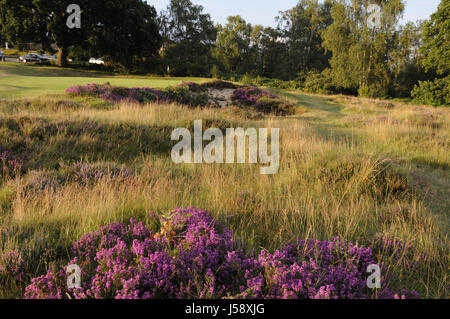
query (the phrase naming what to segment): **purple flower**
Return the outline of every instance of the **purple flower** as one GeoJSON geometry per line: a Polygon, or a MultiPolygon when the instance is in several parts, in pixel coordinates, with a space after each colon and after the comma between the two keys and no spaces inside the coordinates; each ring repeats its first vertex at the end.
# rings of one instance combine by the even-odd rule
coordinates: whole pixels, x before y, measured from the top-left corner
{"type": "MultiPolygon", "coordinates": [[[[256,258],[245,254],[239,247],[231,230],[216,221],[208,212],[193,208],[179,208],[160,220],[161,227],[157,233],[150,231],[149,227],[132,219],[128,224],[114,223],[85,235],[73,245],[71,264],[78,264],[82,269],[82,285],[81,289],[69,290],[64,284],[66,279],[65,268],[56,273],[50,271],[45,275],[32,280],[25,293],[25,298],[106,298],[129,299],[221,298],[229,296],[240,298],[294,299],[301,298],[319,299],[344,298],[369,298],[373,295],[367,287],[367,266],[377,263],[371,248],[361,247],[341,238],[336,238],[330,241],[300,240],[272,253],[263,250],[256,258]]],[[[385,284],[377,293],[377,298],[396,298],[417,297],[416,293],[402,292],[396,293],[386,288],[385,284]]]]}

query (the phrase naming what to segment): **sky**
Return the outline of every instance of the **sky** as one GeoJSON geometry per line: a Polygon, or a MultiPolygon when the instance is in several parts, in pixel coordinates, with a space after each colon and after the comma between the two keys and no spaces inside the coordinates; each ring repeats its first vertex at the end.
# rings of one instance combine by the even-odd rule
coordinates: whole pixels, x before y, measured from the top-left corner
{"type": "MultiPolygon", "coordinates": [[[[193,3],[202,5],[205,9],[204,12],[211,14],[213,20],[218,23],[224,24],[228,16],[236,15],[240,15],[248,22],[255,24],[260,24],[264,26],[276,26],[275,18],[279,11],[285,11],[295,6],[298,0],[191,0],[193,3]]],[[[406,0],[406,7],[402,23],[409,21],[423,20],[429,18],[429,16],[437,10],[440,0],[406,0]]],[[[155,6],[158,12],[166,8],[171,0],[147,0],[147,2],[155,6]]]]}

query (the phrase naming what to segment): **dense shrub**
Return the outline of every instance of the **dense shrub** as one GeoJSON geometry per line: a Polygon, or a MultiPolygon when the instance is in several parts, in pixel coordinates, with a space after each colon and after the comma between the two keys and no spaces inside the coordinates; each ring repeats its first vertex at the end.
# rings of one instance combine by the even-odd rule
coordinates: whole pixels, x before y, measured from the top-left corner
{"type": "Polygon", "coordinates": [[[46,191],[55,191],[60,185],[60,181],[59,176],[55,172],[43,171],[30,171],[24,178],[21,188],[22,193],[26,195],[39,192],[46,191]]]}
{"type": "Polygon", "coordinates": [[[248,106],[252,107],[259,112],[268,114],[283,115],[291,115],[295,114],[295,106],[281,99],[276,95],[268,91],[264,90],[254,87],[243,87],[235,90],[232,97],[233,102],[240,106],[248,106]]]}
{"type": "Polygon", "coordinates": [[[273,114],[281,116],[286,115],[294,115],[296,111],[294,106],[291,104],[279,99],[267,97],[259,98],[255,106],[256,110],[263,113],[269,114],[273,114]]]}
{"type": "Polygon", "coordinates": [[[317,72],[311,71],[307,73],[304,83],[304,87],[305,91],[312,93],[327,94],[335,93],[336,89],[333,83],[332,75],[330,69],[326,69],[322,72],[317,72]]]}
{"type": "Polygon", "coordinates": [[[450,75],[445,78],[437,79],[433,81],[419,81],[419,85],[415,85],[415,86],[411,93],[411,97],[416,101],[420,103],[437,106],[443,105],[450,106],[450,75]]]}
{"type": "Polygon", "coordinates": [[[120,102],[147,103],[153,102],[162,103],[178,103],[196,107],[197,106],[205,106],[209,104],[209,100],[207,94],[202,92],[198,92],[198,86],[195,86],[195,90],[190,90],[191,85],[186,85],[175,87],[170,87],[160,90],[149,88],[137,88],[115,87],[108,84],[90,84],[83,86],[74,86],[67,89],[66,93],[73,95],[99,97],[115,103],[120,102]]]}
{"type": "Polygon", "coordinates": [[[205,87],[197,83],[193,82],[185,82],[183,81],[182,83],[177,86],[179,87],[183,87],[188,88],[189,91],[199,93],[205,92],[205,87]]]}
{"type": "Polygon", "coordinates": [[[13,155],[12,153],[3,149],[0,145],[0,179],[7,177],[13,177],[17,175],[22,174],[26,171],[23,159],[13,155]]]}
{"type": "Polygon", "coordinates": [[[228,89],[233,89],[237,88],[237,85],[233,84],[235,83],[219,80],[215,80],[208,82],[207,82],[200,85],[204,88],[216,88],[223,89],[227,88],[228,89]]]}
{"type": "Polygon", "coordinates": [[[95,163],[89,163],[77,162],[70,164],[61,163],[59,172],[63,180],[69,182],[75,182],[81,185],[92,185],[96,183],[101,179],[105,178],[114,179],[126,179],[135,175],[134,171],[126,167],[103,162],[95,163]]]}
{"type": "Polygon", "coordinates": [[[271,92],[254,87],[247,86],[247,87],[238,88],[233,92],[232,101],[235,102],[240,105],[252,106],[256,104],[257,103],[259,98],[266,97],[272,98],[275,99],[280,98],[276,95],[271,93],[271,92]]]}
{"type": "Polygon", "coordinates": [[[372,85],[368,85],[370,86],[363,86],[358,89],[358,96],[368,98],[380,98],[384,99],[388,98],[388,89],[382,86],[372,85]]]}
{"type": "MultiPolygon", "coordinates": [[[[211,215],[203,210],[189,208],[176,210],[167,217],[159,219],[159,230],[154,233],[146,226],[133,220],[129,224],[115,223],[85,235],[73,245],[72,252],[73,258],[69,264],[78,264],[82,270],[82,287],[77,289],[67,289],[66,267],[56,272],[50,271],[45,275],[33,279],[31,284],[26,288],[25,297],[30,299],[43,298],[130,298],[134,299],[161,298],[371,298],[373,293],[367,288],[367,265],[378,263],[371,248],[360,247],[338,237],[330,241],[300,240],[272,253],[263,250],[257,258],[246,255],[234,237],[232,231],[214,220],[211,215]]],[[[377,291],[377,298],[396,298],[417,296],[406,292],[402,297],[387,289],[383,280],[383,287],[377,291]]]]}
{"type": "Polygon", "coordinates": [[[0,253],[0,287],[5,283],[12,280],[15,281],[20,281],[25,277],[26,265],[25,261],[22,256],[20,252],[16,250],[10,250],[12,251],[7,251],[0,253]]]}

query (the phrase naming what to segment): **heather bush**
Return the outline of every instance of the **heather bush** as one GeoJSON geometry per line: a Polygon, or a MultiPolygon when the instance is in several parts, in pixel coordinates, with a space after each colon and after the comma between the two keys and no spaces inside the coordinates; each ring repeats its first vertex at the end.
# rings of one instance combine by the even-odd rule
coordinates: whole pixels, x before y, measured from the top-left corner
{"type": "MultiPolygon", "coordinates": [[[[82,287],[77,289],[67,289],[66,267],[58,271],[51,270],[45,275],[33,279],[25,291],[25,298],[33,299],[46,298],[107,298],[128,299],[169,298],[305,298],[369,298],[375,296],[367,287],[367,266],[377,262],[372,250],[338,238],[331,241],[300,240],[272,253],[263,250],[257,258],[246,255],[230,229],[215,221],[207,211],[191,208],[176,210],[149,226],[132,219],[129,224],[114,223],[84,236],[73,244],[71,264],[78,264],[82,270],[82,287]],[[153,232],[154,225],[160,226],[153,232]]],[[[388,289],[383,279],[383,287],[376,292],[377,298],[395,298],[418,297],[415,293],[402,292],[402,297],[388,289]]]]}
{"type": "Polygon", "coordinates": [[[66,93],[77,96],[88,96],[99,97],[103,99],[114,103],[121,102],[144,103],[156,102],[157,103],[178,103],[196,107],[199,106],[203,107],[208,105],[208,95],[199,90],[199,85],[194,86],[188,83],[188,84],[175,87],[169,87],[164,89],[158,90],[150,88],[136,88],[116,87],[112,86],[108,83],[102,85],[98,84],[90,84],[83,86],[74,86],[67,89],[66,93]]]}
{"type": "Polygon", "coordinates": [[[60,186],[61,182],[59,177],[57,173],[53,172],[45,171],[30,171],[24,178],[21,188],[22,193],[26,195],[28,194],[41,192],[44,191],[54,191],[60,186]]]}
{"type": "Polygon", "coordinates": [[[266,97],[272,98],[275,99],[279,98],[278,96],[267,91],[254,87],[244,87],[236,89],[233,93],[232,100],[238,104],[241,105],[249,106],[253,106],[257,103],[259,98],[266,97]]]}
{"type": "Polygon", "coordinates": [[[23,159],[13,155],[12,153],[3,149],[0,145],[0,179],[7,178],[12,178],[18,175],[22,174],[26,171],[23,159]]]}
{"type": "Polygon", "coordinates": [[[268,91],[264,90],[254,87],[243,87],[235,90],[232,97],[232,101],[241,106],[248,106],[252,107],[257,111],[262,113],[280,115],[291,115],[295,114],[295,106],[281,99],[276,95],[268,91]]]}
{"type": "Polygon", "coordinates": [[[0,252],[0,286],[11,280],[20,282],[25,275],[26,268],[26,264],[20,252],[16,250],[12,250],[8,251],[0,252]]]}
{"type": "Polygon", "coordinates": [[[96,163],[89,163],[77,162],[70,164],[68,164],[61,162],[59,172],[63,179],[68,182],[75,182],[81,185],[92,185],[104,178],[125,180],[135,175],[134,171],[124,166],[119,166],[109,163],[102,162],[96,163]]]}
{"type": "Polygon", "coordinates": [[[197,93],[201,93],[206,91],[206,88],[203,86],[197,83],[193,82],[185,82],[183,81],[182,83],[177,86],[180,87],[188,88],[189,91],[197,93]]]}
{"type": "Polygon", "coordinates": [[[256,110],[263,113],[269,114],[273,114],[281,116],[286,115],[295,115],[295,107],[291,104],[285,101],[278,99],[267,97],[259,98],[255,106],[256,110]]]}
{"type": "Polygon", "coordinates": [[[204,88],[208,88],[227,89],[236,89],[238,86],[231,82],[219,80],[214,80],[202,84],[200,85],[204,88]]]}

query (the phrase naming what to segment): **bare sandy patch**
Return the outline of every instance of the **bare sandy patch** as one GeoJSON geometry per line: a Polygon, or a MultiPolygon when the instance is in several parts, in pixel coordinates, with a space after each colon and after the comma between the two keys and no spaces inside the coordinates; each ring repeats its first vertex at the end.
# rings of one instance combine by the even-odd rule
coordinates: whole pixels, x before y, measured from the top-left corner
{"type": "Polygon", "coordinates": [[[215,88],[210,88],[209,87],[208,92],[209,97],[219,104],[222,108],[228,106],[232,104],[232,99],[233,93],[236,89],[231,89],[225,88],[221,89],[215,88]]]}

